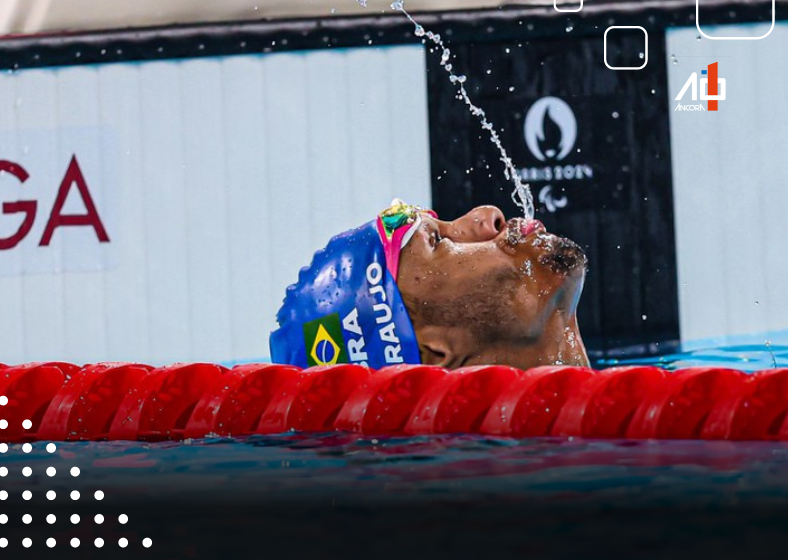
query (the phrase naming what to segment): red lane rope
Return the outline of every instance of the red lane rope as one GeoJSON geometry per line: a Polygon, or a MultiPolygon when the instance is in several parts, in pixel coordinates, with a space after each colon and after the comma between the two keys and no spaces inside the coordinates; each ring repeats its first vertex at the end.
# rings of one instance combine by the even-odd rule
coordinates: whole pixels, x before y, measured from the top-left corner
{"type": "Polygon", "coordinates": [[[540,367],[525,371],[503,366],[479,366],[452,371],[424,365],[394,366],[375,371],[354,364],[306,369],[270,364],[248,364],[229,369],[213,364],[177,364],[159,368],[133,363],[108,363],[79,366],[58,362],[0,366],[0,394],[9,400],[0,410],[0,417],[9,423],[0,433],[2,441],[135,440],[154,441],[204,437],[283,433],[291,430],[324,432],[339,430],[369,435],[473,433],[520,438],[546,436],[555,437],[765,440],[788,440],[788,369],[769,370],[750,375],[726,368],[691,368],[670,372],[649,366],[621,367],[598,371],[574,367],[540,367]]]}

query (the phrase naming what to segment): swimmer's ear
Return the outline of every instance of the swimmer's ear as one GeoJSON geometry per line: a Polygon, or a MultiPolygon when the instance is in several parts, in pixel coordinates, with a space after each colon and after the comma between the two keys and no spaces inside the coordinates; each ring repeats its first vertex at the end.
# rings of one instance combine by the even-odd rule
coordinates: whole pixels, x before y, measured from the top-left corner
{"type": "Polygon", "coordinates": [[[469,358],[468,350],[470,346],[466,330],[457,328],[449,327],[426,326],[421,328],[417,334],[422,361],[425,365],[433,365],[449,369],[456,369],[462,367],[469,358]]]}

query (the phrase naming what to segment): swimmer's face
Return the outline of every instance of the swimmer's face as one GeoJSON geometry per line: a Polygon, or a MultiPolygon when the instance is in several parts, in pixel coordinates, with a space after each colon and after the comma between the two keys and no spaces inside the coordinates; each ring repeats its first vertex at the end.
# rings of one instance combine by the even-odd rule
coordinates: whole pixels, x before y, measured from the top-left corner
{"type": "Polygon", "coordinates": [[[402,252],[398,284],[414,323],[419,340],[429,339],[427,330],[441,329],[464,333],[467,344],[483,345],[495,342],[523,343],[540,337],[552,317],[557,314],[574,315],[581,291],[586,267],[585,254],[573,241],[547,233],[541,222],[518,219],[507,220],[498,208],[484,205],[453,221],[443,221],[425,214],[418,230],[402,252]]]}

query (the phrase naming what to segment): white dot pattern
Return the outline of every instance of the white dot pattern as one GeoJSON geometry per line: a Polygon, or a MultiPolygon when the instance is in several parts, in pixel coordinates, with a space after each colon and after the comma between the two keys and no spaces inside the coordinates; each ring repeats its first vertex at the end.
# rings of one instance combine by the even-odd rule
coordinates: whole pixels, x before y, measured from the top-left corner
{"type": "MultiPolygon", "coordinates": [[[[16,448],[27,454],[33,450],[33,444],[26,443],[16,448]]],[[[23,466],[22,471],[23,476],[28,477],[32,476],[34,470],[29,466],[23,466]]],[[[69,471],[72,477],[79,477],[81,473],[80,467],[72,466],[69,471]]],[[[45,471],[49,477],[54,477],[58,470],[53,466],[48,466],[45,471]]],[[[104,500],[105,494],[102,490],[96,490],[93,497],[98,501],[104,500]]],[[[45,521],[50,525],[56,524],[57,519],[56,515],[48,514],[45,521]]],[[[50,442],[45,447],[46,451],[51,454],[56,452],[57,446],[50,442]]],[[[129,544],[128,538],[120,538],[117,545],[121,548],[126,548],[129,544]]],[[[32,523],[32,515],[25,513],[22,517],[23,523],[28,525],[32,523]]],[[[72,538],[69,542],[72,548],[78,548],[81,544],[79,538],[72,538]]],[[[95,524],[101,524],[105,521],[103,514],[95,514],[94,518],[95,524]]],[[[130,518],[125,514],[120,514],[117,521],[121,524],[126,524],[130,518]]],[[[54,548],[57,543],[56,538],[50,537],[46,541],[47,547],[54,548]]],[[[56,499],[56,492],[49,489],[46,493],[46,498],[51,501],[56,499]]],[[[72,490],[69,495],[74,502],[80,498],[80,491],[72,490]]],[[[33,545],[32,538],[23,538],[22,543],[25,548],[29,548],[33,545]]],[[[26,490],[21,493],[24,500],[32,500],[32,494],[31,490],[26,490]]],[[[32,422],[28,418],[22,422],[24,430],[32,429],[32,422]]],[[[0,525],[6,525],[9,520],[8,515],[0,513],[0,525]]],[[[95,538],[94,543],[97,548],[101,548],[106,544],[102,538],[95,538]]],[[[141,542],[144,548],[152,547],[152,539],[144,538],[141,542]]],[[[71,523],[75,525],[80,522],[80,516],[74,513],[70,518],[71,523]]],[[[6,453],[10,450],[7,443],[0,443],[0,453],[6,453]]],[[[0,477],[8,476],[9,470],[4,465],[0,470],[0,477]]],[[[7,490],[0,490],[0,500],[5,500],[9,497],[7,490]]],[[[6,548],[8,544],[8,538],[0,538],[0,548],[6,548]]],[[[0,428],[4,429],[8,428],[8,421],[0,418],[0,428]]],[[[7,405],[8,399],[3,395],[0,399],[0,405],[7,405]]]]}
{"type": "Polygon", "coordinates": [[[8,423],[7,420],[3,419],[0,419],[0,429],[5,429],[8,427],[8,423]]]}
{"type": "Polygon", "coordinates": [[[8,398],[5,396],[0,396],[0,406],[4,406],[7,405],[8,402],[8,398]]]}
{"type": "Polygon", "coordinates": [[[28,430],[32,427],[32,422],[28,419],[22,421],[23,429],[28,430]]]}

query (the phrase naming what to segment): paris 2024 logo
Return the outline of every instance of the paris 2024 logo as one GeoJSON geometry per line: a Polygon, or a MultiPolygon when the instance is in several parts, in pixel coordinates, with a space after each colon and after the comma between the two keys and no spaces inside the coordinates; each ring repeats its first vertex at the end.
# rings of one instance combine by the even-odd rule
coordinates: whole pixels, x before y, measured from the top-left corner
{"type": "Polygon", "coordinates": [[[578,124],[574,112],[567,102],[558,97],[548,96],[536,101],[527,111],[524,123],[524,136],[526,145],[534,158],[544,164],[520,169],[523,180],[535,185],[546,183],[539,187],[538,198],[548,212],[553,213],[568,206],[569,202],[566,196],[556,194],[554,184],[566,181],[574,181],[593,178],[593,170],[590,165],[572,163],[565,161],[573,152],[578,136],[578,124]]]}

